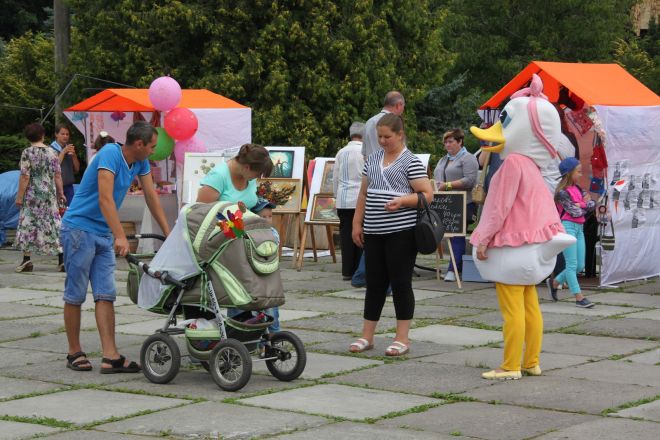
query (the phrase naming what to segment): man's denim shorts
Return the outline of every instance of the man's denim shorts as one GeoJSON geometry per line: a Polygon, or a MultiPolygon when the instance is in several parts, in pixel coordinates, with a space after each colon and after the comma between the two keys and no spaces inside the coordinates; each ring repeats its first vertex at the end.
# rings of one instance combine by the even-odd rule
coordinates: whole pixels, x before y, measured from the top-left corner
{"type": "Polygon", "coordinates": [[[86,298],[88,285],[91,281],[93,297],[95,302],[100,300],[114,302],[116,297],[116,290],[114,276],[116,264],[113,242],[113,237],[109,235],[100,235],[68,227],[63,225],[60,236],[64,254],[64,261],[66,273],[66,279],[63,299],[65,303],[75,305],[82,305],[86,298]]]}

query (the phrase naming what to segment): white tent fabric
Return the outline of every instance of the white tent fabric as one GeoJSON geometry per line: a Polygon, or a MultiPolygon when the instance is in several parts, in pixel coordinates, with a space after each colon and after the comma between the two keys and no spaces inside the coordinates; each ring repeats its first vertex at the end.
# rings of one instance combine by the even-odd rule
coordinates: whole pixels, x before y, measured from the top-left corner
{"type": "Polygon", "coordinates": [[[613,195],[614,190],[610,185],[609,192],[609,211],[612,215],[616,240],[614,251],[602,251],[601,285],[605,286],[629,280],[641,279],[660,275],[660,106],[595,106],[597,112],[606,134],[605,150],[608,162],[608,181],[615,179],[624,179],[626,183],[619,195],[619,200],[615,203],[613,195]],[[627,207],[623,202],[628,198],[627,207]]]}
{"type": "MultiPolygon", "coordinates": [[[[198,119],[198,130],[196,135],[206,146],[209,151],[219,151],[251,142],[251,108],[229,108],[225,109],[211,108],[191,109],[198,119]]],[[[99,132],[103,130],[109,133],[116,141],[125,142],[126,131],[133,122],[134,118],[133,112],[124,112],[123,119],[117,121],[113,120],[113,112],[63,112],[66,116],[85,137],[85,142],[88,147],[87,152],[89,161],[93,157],[94,151],[91,147],[99,132]],[[81,119],[80,113],[84,113],[85,118],[81,119]]],[[[144,119],[149,122],[152,117],[152,112],[141,112],[144,119]]],[[[164,114],[162,112],[160,125],[163,126],[164,114]]],[[[118,115],[114,114],[116,120],[118,115]]]]}

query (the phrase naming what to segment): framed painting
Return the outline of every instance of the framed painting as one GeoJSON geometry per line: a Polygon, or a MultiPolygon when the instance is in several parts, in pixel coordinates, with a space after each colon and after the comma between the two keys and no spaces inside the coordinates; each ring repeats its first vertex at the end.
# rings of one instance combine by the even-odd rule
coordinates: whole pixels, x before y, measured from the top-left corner
{"type": "Polygon", "coordinates": [[[314,197],[311,212],[311,222],[337,224],[340,222],[337,214],[335,198],[332,193],[319,193],[314,195],[314,197]]]}
{"type": "Polygon", "coordinates": [[[273,178],[257,179],[257,195],[273,203],[277,207],[272,211],[277,214],[292,213],[299,213],[301,208],[302,184],[302,179],[273,178]]]}
{"type": "Polygon", "coordinates": [[[269,178],[286,178],[303,179],[304,169],[305,151],[305,147],[271,146],[266,147],[266,148],[273,163],[273,169],[269,178]]]}
{"type": "Polygon", "coordinates": [[[202,153],[186,152],[184,162],[183,179],[182,203],[186,204],[195,202],[197,198],[197,194],[202,180],[209,172],[219,164],[223,163],[226,159],[221,152],[208,152],[202,153]]]}
{"type": "Polygon", "coordinates": [[[335,160],[329,160],[324,163],[322,178],[319,193],[328,194],[334,194],[333,179],[333,172],[335,160]]]}

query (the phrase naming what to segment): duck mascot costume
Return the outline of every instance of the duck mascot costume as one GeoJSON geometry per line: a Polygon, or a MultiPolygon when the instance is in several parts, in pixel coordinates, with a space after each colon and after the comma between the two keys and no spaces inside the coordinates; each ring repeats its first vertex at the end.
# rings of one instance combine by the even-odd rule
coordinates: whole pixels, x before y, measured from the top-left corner
{"type": "Polygon", "coordinates": [[[558,145],[561,133],[559,116],[555,108],[542,93],[543,83],[535,73],[529,87],[514,93],[500,115],[500,121],[488,129],[470,128],[474,136],[488,144],[482,150],[500,153],[504,161],[492,180],[479,223],[470,240],[476,265],[482,277],[495,282],[499,306],[503,317],[504,361],[500,368],[481,374],[486,379],[520,379],[523,373],[540,376],[539,356],[541,349],[543,325],[536,288],[553,270],[556,260],[556,255],[576,241],[563,228],[552,195],[545,184],[540,170],[557,161],[558,154],[553,145],[558,145]]]}

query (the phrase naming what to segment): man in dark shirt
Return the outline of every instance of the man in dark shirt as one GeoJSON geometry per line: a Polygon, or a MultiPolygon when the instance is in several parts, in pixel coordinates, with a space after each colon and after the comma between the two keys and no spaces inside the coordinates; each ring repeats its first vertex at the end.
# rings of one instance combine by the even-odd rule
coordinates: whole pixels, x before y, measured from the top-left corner
{"type": "Polygon", "coordinates": [[[73,185],[75,181],[75,173],[79,172],[80,164],[75,149],[74,145],[69,143],[70,135],[70,129],[64,124],[58,124],[55,128],[55,136],[56,140],[52,142],[51,147],[57,152],[60,163],[63,186],[67,206],[69,206],[73,198],[74,194],[73,185]]]}

